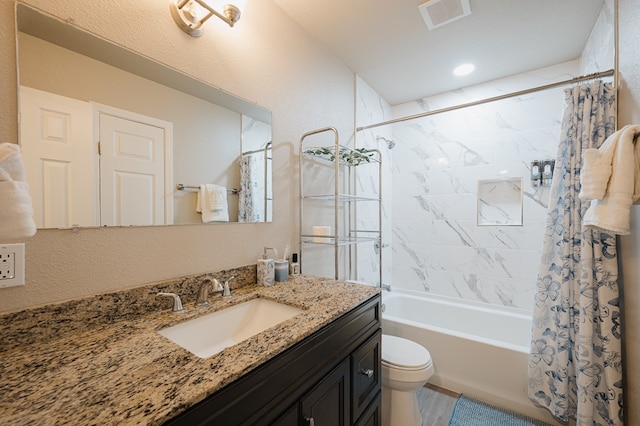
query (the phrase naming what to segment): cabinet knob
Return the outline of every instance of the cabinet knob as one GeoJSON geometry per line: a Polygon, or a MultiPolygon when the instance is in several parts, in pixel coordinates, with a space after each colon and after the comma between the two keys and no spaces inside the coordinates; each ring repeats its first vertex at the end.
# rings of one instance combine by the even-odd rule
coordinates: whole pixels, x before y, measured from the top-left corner
{"type": "Polygon", "coordinates": [[[368,377],[372,377],[374,373],[375,372],[371,369],[361,369],[359,372],[359,373],[368,377]]]}
{"type": "Polygon", "coordinates": [[[305,419],[307,422],[308,426],[314,426],[314,421],[313,417],[305,417],[305,419]]]}

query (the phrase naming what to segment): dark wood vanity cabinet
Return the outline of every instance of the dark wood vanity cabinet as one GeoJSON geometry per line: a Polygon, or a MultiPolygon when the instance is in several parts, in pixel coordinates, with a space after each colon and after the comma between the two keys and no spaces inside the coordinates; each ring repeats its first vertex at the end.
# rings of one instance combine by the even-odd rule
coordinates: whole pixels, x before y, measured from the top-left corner
{"type": "Polygon", "coordinates": [[[167,425],[266,425],[289,426],[307,425],[322,426],[343,426],[352,425],[380,426],[381,356],[380,296],[376,295],[315,333],[168,422],[167,425]]]}

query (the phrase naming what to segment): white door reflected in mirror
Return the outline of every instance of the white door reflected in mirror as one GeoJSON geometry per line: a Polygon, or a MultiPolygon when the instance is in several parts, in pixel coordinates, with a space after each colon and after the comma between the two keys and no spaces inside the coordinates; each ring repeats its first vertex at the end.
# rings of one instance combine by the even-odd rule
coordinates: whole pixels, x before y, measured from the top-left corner
{"type": "Polygon", "coordinates": [[[172,163],[165,160],[165,152],[171,152],[171,137],[167,134],[166,129],[151,124],[100,113],[99,117],[100,165],[100,224],[108,226],[159,225],[172,223],[172,197],[165,184],[165,173],[172,174],[172,163]],[[165,218],[165,210],[170,217],[165,218]]]}
{"type": "Polygon", "coordinates": [[[173,223],[173,204],[170,190],[173,166],[170,160],[172,151],[172,123],[101,105],[97,105],[26,87],[21,87],[21,144],[25,160],[26,174],[32,196],[35,222],[38,228],[67,228],[78,224],[84,226],[105,226],[160,225],[173,223]]]}

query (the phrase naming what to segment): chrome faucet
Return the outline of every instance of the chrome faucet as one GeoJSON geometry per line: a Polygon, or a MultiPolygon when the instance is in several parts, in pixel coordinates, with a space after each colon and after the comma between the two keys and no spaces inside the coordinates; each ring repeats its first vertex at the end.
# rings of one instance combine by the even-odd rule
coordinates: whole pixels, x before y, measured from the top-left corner
{"type": "Polygon", "coordinates": [[[219,292],[222,293],[222,298],[228,299],[232,297],[229,285],[230,281],[236,277],[232,276],[225,280],[224,285],[221,284],[218,279],[214,278],[206,278],[201,284],[199,288],[197,297],[196,302],[197,305],[201,305],[208,306],[208,298],[210,290],[209,288],[211,285],[211,291],[215,293],[219,292]]]}
{"type": "Polygon", "coordinates": [[[159,296],[172,297],[173,299],[173,306],[172,311],[174,312],[178,312],[180,313],[185,311],[182,304],[180,297],[177,294],[173,293],[167,293],[161,292],[156,295],[159,296]]]}
{"type": "Polygon", "coordinates": [[[206,278],[201,284],[199,288],[197,297],[196,302],[197,305],[202,305],[207,306],[208,304],[209,287],[211,286],[213,292],[223,292],[224,295],[224,290],[222,286],[219,281],[215,278],[206,278]]]}

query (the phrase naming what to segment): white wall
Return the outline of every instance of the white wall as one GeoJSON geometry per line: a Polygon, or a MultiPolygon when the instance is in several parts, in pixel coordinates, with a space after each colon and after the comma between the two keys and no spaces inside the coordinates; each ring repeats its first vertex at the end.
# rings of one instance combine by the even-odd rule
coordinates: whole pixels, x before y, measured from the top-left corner
{"type": "MultiPolygon", "coordinates": [[[[272,110],[273,118],[275,210],[273,224],[192,225],[163,227],[81,229],[77,234],[67,230],[42,230],[26,241],[26,286],[3,289],[0,294],[0,312],[138,286],[157,280],[250,264],[260,257],[263,245],[297,245],[297,142],[304,132],[329,125],[336,126],[346,138],[352,137],[354,117],[353,94],[353,74],[343,64],[316,44],[270,0],[249,1],[241,21],[232,29],[217,19],[209,21],[202,38],[194,38],[182,32],[174,23],[169,13],[167,0],[28,0],[24,2],[132,49],[272,110]]],[[[13,0],[0,0],[0,99],[0,142],[17,142],[17,120],[14,7],[13,0]]]]}

